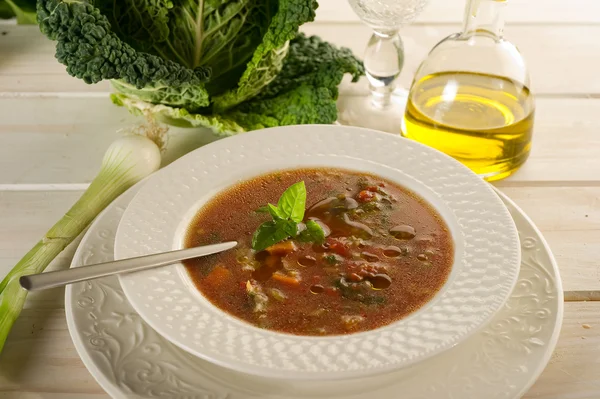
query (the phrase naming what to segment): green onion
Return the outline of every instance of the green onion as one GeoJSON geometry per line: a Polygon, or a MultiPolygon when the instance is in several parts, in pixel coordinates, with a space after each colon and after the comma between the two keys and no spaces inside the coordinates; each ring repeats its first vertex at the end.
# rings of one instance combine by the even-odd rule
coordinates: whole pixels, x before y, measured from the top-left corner
{"type": "Polygon", "coordinates": [[[99,173],[82,196],[72,207],[16,265],[0,283],[0,353],[15,321],[21,312],[28,292],[20,287],[19,278],[24,275],[42,272],[58,254],[64,250],[91,222],[98,214],[116,198],[130,187],[160,168],[161,158],[159,146],[152,140],[140,135],[131,135],[117,139],[108,149],[103,159],[101,169],[99,173]]]}

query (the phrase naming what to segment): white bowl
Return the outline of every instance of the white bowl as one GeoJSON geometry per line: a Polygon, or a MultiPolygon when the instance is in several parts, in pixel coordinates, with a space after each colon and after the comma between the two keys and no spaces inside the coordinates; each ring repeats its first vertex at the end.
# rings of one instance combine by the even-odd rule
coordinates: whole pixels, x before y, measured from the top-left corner
{"type": "Polygon", "coordinates": [[[520,248],[517,231],[509,212],[489,185],[455,160],[433,149],[397,136],[364,129],[336,126],[311,125],[275,128],[248,133],[219,141],[194,151],[152,176],[135,197],[123,215],[116,235],[115,258],[120,259],[182,248],[186,230],[192,218],[204,203],[224,188],[243,180],[272,171],[302,167],[335,167],[369,172],[399,183],[426,199],[441,215],[448,225],[455,244],[454,264],[447,282],[434,298],[417,311],[390,325],[370,331],[340,336],[315,337],[291,335],[257,328],[222,311],[213,305],[196,289],[182,264],[120,276],[121,285],[130,302],[143,319],[159,333],[188,352],[227,368],[261,376],[296,379],[318,379],[349,378],[388,371],[406,366],[438,354],[452,347],[483,327],[507,300],[518,275],[520,260],[520,248]]]}

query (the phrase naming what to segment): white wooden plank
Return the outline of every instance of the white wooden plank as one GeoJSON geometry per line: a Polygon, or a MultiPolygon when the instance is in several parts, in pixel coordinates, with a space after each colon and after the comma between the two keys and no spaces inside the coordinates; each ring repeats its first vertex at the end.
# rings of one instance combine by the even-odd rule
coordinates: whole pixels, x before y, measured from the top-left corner
{"type": "Polygon", "coordinates": [[[557,347],[548,365],[536,383],[523,398],[527,399],[595,399],[600,397],[600,383],[598,379],[598,372],[600,365],[600,302],[581,303],[573,302],[565,304],[565,311],[563,324],[557,347]]]}
{"type": "Polygon", "coordinates": [[[89,183],[99,169],[102,157],[110,142],[119,136],[118,130],[132,126],[137,119],[130,115],[126,110],[113,106],[107,97],[99,99],[68,99],[36,98],[0,99],[0,104],[6,107],[0,129],[0,135],[6,140],[0,149],[0,180],[4,183],[89,183]]]}
{"type": "Polygon", "coordinates": [[[550,99],[538,98],[536,104],[536,111],[532,149],[529,159],[518,172],[507,180],[497,184],[500,185],[539,182],[545,183],[558,182],[590,182],[599,180],[600,158],[593,154],[600,154],[600,118],[598,118],[600,109],[600,99],[564,99],[556,98],[550,99]]]}
{"type": "MultiPolygon", "coordinates": [[[[21,399],[45,398],[92,399],[108,398],[86,370],[78,357],[68,334],[63,310],[43,311],[27,309],[15,325],[0,359],[0,398],[21,399]]],[[[582,303],[571,302],[565,304],[565,316],[560,337],[553,357],[537,382],[524,397],[524,399],[595,399],[600,397],[600,385],[597,371],[600,366],[600,336],[598,332],[600,325],[600,302],[582,303]]]]}
{"type": "MultiPolygon", "coordinates": [[[[520,47],[530,67],[534,88],[537,95],[600,95],[600,80],[596,77],[597,54],[600,54],[600,42],[594,38],[600,37],[600,25],[555,25],[551,26],[509,26],[506,30],[507,37],[520,47]]],[[[13,26],[4,28],[8,35],[0,36],[0,92],[0,96],[12,93],[60,93],[73,92],[87,97],[89,92],[110,92],[110,87],[106,81],[96,85],[87,85],[67,74],[64,66],[58,63],[53,56],[55,44],[42,36],[36,27],[13,26]]],[[[460,29],[460,25],[442,25],[431,26],[411,26],[402,31],[406,49],[406,64],[400,79],[402,86],[408,87],[419,64],[433,46],[444,37],[460,29]]],[[[357,55],[362,56],[370,34],[369,28],[359,23],[343,23],[339,24],[309,24],[302,28],[307,33],[316,34],[331,42],[351,48],[357,55]]],[[[342,92],[365,94],[367,86],[363,84],[342,87],[342,92]]]]}
{"type": "MultiPolygon", "coordinates": [[[[0,109],[3,109],[4,116],[0,121],[0,136],[4,140],[0,150],[0,190],[16,184],[31,185],[74,184],[89,183],[98,172],[103,155],[110,143],[129,129],[144,122],[143,118],[131,116],[124,108],[114,106],[106,96],[96,98],[81,99],[72,97],[50,98],[29,97],[0,98],[0,109]]],[[[214,139],[214,135],[205,129],[185,129],[171,128],[168,140],[168,150],[163,156],[163,163],[168,163],[187,152],[214,139]]]]}
{"type": "MultiPolygon", "coordinates": [[[[600,35],[600,25],[577,26],[560,25],[556,26],[508,26],[505,31],[506,37],[519,48],[530,70],[533,91],[537,95],[583,96],[600,93],[600,79],[597,79],[597,54],[600,54],[600,42],[594,39],[600,35]]],[[[447,36],[460,30],[460,25],[443,25],[410,26],[401,31],[405,50],[405,64],[399,80],[400,86],[408,89],[418,68],[435,44],[447,36]]],[[[342,23],[340,24],[307,24],[301,29],[308,34],[317,35],[340,46],[348,47],[361,58],[372,31],[368,27],[357,23],[342,23]]],[[[345,84],[341,89],[341,93],[364,95],[367,91],[367,82],[364,78],[360,83],[352,85],[345,84]]],[[[465,66],[470,61],[465,58],[465,66]]]]}
{"type": "MultiPolygon", "coordinates": [[[[0,188],[16,184],[74,184],[89,183],[97,173],[103,153],[111,142],[119,135],[118,130],[131,127],[143,120],[132,116],[125,109],[114,106],[107,98],[91,98],[83,100],[76,98],[24,98],[0,98],[0,108],[4,114],[0,121],[0,135],[2,142],[0,149],[0,188]]],[[[538,98],[534,142],[531,158],[516,175],[499,185],[538,182],[580,182],[597,181],[600,168],[600,134],[600,120],[597,116],[600,105],[600,99],[566,99],[538,98]]],[[[207,141],[203,131],[192,129],[173,129],[167,157],[171,160],[207,141]]]]}
{"type": "Polygon", "coordinates": [[[600,219],[600,187],[504,187],[500,189],[517,203],[528,215],[543,233],[549,244],[554,254],[560,269],[565,291],[573,291],[600,290],[600,219]]]}
{"type": "Polygon", "coordinates": [[[59,393],[71,394],[71,398],[93,397],[104,397],[103,392],[80,360],[70,338],[66,325],[64,309],[49,310],[45,309],[26,309],[21,314],[14,326],[8,338],[0,358],[0,390],[6,398],[52,398],[51,393],[56,398],[70,398],[59,393]]]}
{"type": "MultiPolygon", "coordinates": [[[[507,24],[522,23],[600,23],[600,6],[596,0],[571,0],[568,4],[561,0],[511,0],[505,12],[505,19],[507,24]]],[[[422,13],[414,23],[434,23],[461,22],[467,0],[430,0],[422,13]]],[[[346,0],[320,0],[315,21],[322,23],[349,22],[360,21],[346,0]]],[[[0,21],[0,27],[5,27],[14,23],[6,21],[0,21]]]]}
{"type": "MultiPolygon", "coordinates": [[[[600,23],[600,4],[594,0],[572,0],[568,2],[561,0],[510,0],[505,13],[506,24],[523,23],[600,23]]],[[[416,23],[437,23],[458,22],[462,21],[466,0],[430,0],[422,14],[417,18],[416,23]]],[[[359,20],[352,10],[347,0],[320,0],[316,21],[325,23],[330,22],[346,22],[359,20]]]]}
{"type": "Polygon", "coordinates": [[[0,399],[108,399],[111,397],[104,392],[92,393],[63,393],[45,392],[41,393],[33,391],[29,392],[25,392],[20,390],[21,391],[15,392],[16,391],[10,392],[0,392],[0,399]]]}
{"type": "Polygon", "coordinates": [[[55,43],[42,35],[37,26],[0,26],[0,92],[110,92],[110,85],[107,81],[94,85],[89,85],[78,79],[69,76],[66,72],[65,67],[55,59],[55,43]]]}
{"type": "Polygon", "coordinates": [[[98,393],[82,393],[42,392],[42,393],[33,391],[25,392],[21,390],[15,391],[0,392],[0,399],[108,399],[111,397],[101,390],[98,385],[98,393]]]}
{"type": "MultiPolygon", "coordinates": [[[[0,280],[4,277],[27,251],[36,244],[53,224],[57,222],[60,218],[81,195],[81,191],[61,192],[14,192],[0,191],[0,253],[0,280]]],[[[62,307],[64,303],[64,287],[50,290],[30,293],[24,308],[49,309],[54,309],[62,307]]],[[[48,266],[47,271],[68,268],[77,246],[79,239],[78,239],[64,251],[48,266]]]]}
{"type": "MultiPolygon", "coordinates": [[[[511,197],[532,217],[548,240],[558,261],[565,291],[591,291],[598,290],[600,286],[600,262],[598,258],[600,251],[600,187],[573,187],[569,188],[535,187],[502,188],[511,197]]],[[[4,276],[20,258],[24,255],[79,197],[82,192],[36,192],[0,191],[0,276],[4,276]]],[[[52,307],[61,306],[60,290],[32,295],[28,307],[52,307]]],[[[74,250],[74,246],[53,264],[53,268],[67,267],[74,250]]]]}

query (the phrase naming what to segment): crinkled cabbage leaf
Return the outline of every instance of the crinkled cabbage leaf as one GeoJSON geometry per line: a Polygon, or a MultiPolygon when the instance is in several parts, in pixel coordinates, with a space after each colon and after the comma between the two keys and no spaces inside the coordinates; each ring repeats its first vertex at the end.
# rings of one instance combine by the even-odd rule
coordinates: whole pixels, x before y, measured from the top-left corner
{"type": "Polygon", "coordinates": [[[346,49],[338,49],[315,37],[308,38],[298,33],[300,25],[313,20],[318,2],[312,0],[37,0],[37,16],[41,31],[50,38],[57,41],[56,58],[67,67],[68,73],[89,83],[111,80],[116,92],[112,97],[114,103],[127,107],[133,113],[150,114],[172,124],[209,127],[218,132],[228,134],[265,127],[304,123],[332,123],[336,118],[337,86],[345,73],[350,73],[355,81],[363,72],[362,64],[346,49]]]}

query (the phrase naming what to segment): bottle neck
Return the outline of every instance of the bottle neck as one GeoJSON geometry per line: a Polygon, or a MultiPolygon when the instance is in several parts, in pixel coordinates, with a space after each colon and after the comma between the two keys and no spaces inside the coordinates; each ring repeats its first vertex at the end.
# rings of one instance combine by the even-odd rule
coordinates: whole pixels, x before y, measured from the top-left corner
{"type": "Polygon", "coordinates": [[[475,34],[485,34],[490,35],[497,39],[502,38],[503,34],[504,24],[503,12],[508,0],[469,0],[466,8],[465,23],[463,33],[466,36],[471,36],[475,34]]]}

